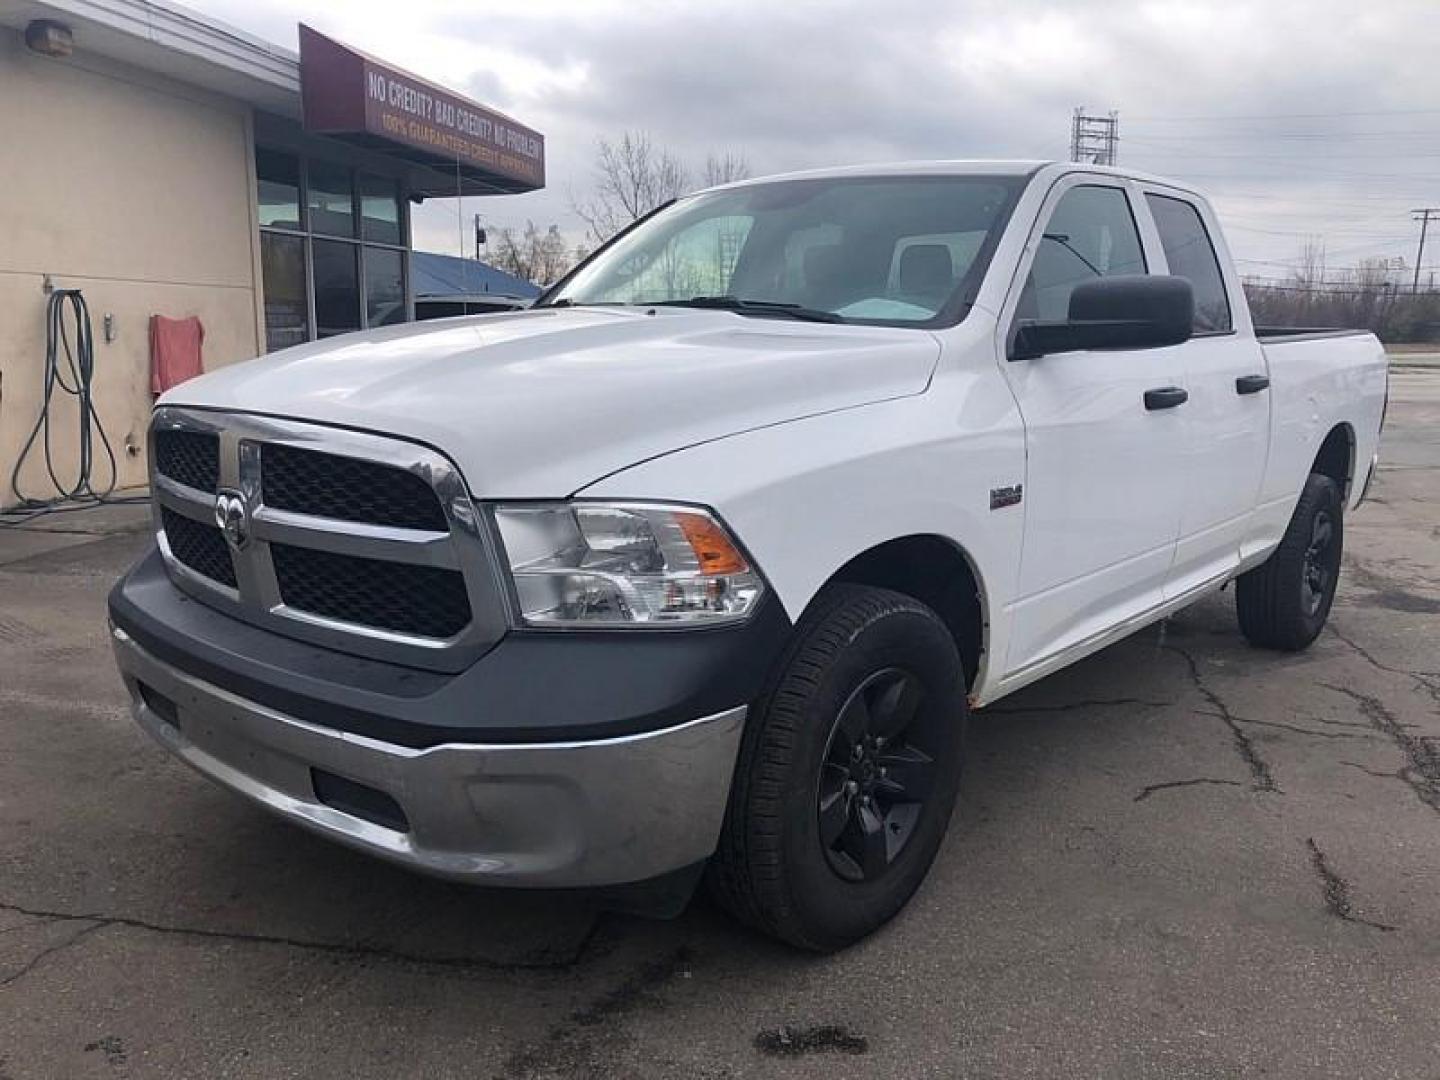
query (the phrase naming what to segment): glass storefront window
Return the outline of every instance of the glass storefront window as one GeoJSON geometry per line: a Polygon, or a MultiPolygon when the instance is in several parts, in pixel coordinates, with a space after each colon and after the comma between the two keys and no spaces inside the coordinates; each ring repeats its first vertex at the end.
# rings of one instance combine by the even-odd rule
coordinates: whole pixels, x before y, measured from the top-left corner
{"type": "Polygon", "coordinates": [[[354,209],[355,203],[351,171],[346,167],[312,159],[308,167],[308,204],[311,231],[333,236],[355,237],[354,209]]]}
{"type": "Polygon", "coordinates": [[[266,348],[267,352],[366,328],[402,323],[411,317],[407,256],[409,215],[403,184],[396,178],[360,172],[344,163],[257,145],[255,154],[266,348]]]}
{"type": "Polygon", "coordinates": [[[394,181],[361,173],[359,177],[362,235],[364,240],[392,244],[400,244],[400,209],[397,185],[394,181]]]}
{"type": "Polygon", "coordinates": [[[309,338],[309,325],[304,252],[304,237],[262,232],[260,236],[267,352],[306,342],[309,338]]]}
{"type": "Polygon", "coordinates": [[[374,327],[404,322],[407,314],[403,273],[403,259],[401,251],[367,246],[364,251],[364,268],[367,326],[374,327]]]}
{"type": "Polygon", "coordinates": [[[261,227],[301,229],[299,160],[293,155],[256,148],[256,161],[258,197],[258,219],[261,227]]]}
{"type": "Polygon", "coordinates": [[[353,331],[362,328],[357,260],[358,248],[354,245],[336,241],[314,239],[313,244],[313,277],[314,281],[316,337],[323,338],[353,331]]]}

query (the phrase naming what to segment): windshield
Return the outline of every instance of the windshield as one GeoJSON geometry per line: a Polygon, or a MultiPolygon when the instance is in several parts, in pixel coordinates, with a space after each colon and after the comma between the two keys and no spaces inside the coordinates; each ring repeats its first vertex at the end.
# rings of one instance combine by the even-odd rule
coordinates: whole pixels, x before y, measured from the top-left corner
{"type": "Polygon", "coordinates": [[[944,325],[959,320],[968,306],[1024,178],[1016,176],[903,176],[793,180],[756,184],[685,198],[640,224],[594,256],[545,300],[544,304],[672,304],[727,308],[744,315],[902,326],[944,325]]]}

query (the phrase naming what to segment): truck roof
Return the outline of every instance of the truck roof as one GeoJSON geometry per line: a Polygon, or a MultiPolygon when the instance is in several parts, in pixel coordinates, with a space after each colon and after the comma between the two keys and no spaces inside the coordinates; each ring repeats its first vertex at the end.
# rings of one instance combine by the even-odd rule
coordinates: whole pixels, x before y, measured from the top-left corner
{"type": "Polygon", "coordinates": [[[757,184],[795,180],[852,177],[879,177],[915,175],[954,175],[1031,176],[1043,172],[1061,173],[1079,171],[1100,173],[1157,184],[1200,194],[1192,185],[1161,176],[1125,168],[1047,159],[954,159],[891,162],[802,170],[747,179],[706,189],[711,191],[757,184]]]}

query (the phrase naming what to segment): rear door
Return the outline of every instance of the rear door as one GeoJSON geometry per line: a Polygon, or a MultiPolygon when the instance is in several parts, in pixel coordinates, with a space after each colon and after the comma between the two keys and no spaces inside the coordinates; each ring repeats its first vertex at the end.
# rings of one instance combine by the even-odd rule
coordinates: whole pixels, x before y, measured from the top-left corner
{"type": "Polygon", "coordinates": [[[1023,319],[1064,320],[1073,287],[1096,276],[1144,273],[1155,263],[1154,238],[1148,262],[1134,200],[1140,196],[1128,181],[1108,175],[1077,173],[1064,177],[1050,190],[1029,240],[1001,317],[1001,364],[1025,422],[1027,461],[1023,495],[1024,531],[1019,586],[1012,609],[1006,675],[1017,676],[1161,603],[1179,532],[1187,453],[1183,407],[1146,409],[1147,390],[1185,386],[1179,349],[1078,351],[1010,362],[1007,346],[1016,324],[1023,319]]]}
{"type": "Polygon", "coordinates": [[[1228,255],[1217,248],[1219,232],[1205,203],[1180,191],[1144,184],[1144,211],[1152,217],[1164,265],[1155,269],[1190,280],[1195,296],[1194,337],[1174,350],[1180,354],[1189,400],[1182,411],[1186,446],[1179,540],[1166,588],[1167,598],[1175,597],[1232,571],[1239,561],[1241,542],[1256,504],[1265,469],[1268,443],[1270,397],[1266,359],[1248,323],[1248,311],[1232,273],[1227,280],[1228,255]]]}

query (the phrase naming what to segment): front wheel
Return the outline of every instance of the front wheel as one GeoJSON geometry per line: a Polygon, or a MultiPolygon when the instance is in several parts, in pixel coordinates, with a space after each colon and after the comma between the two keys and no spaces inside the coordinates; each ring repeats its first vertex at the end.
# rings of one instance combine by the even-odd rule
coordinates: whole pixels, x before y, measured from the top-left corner
{"type": "Polygon", "coordinates": [[[963,671],[953,638],[936,613],[908,596],[881,589],[842,584],[828,587],[801,623],[779,673],[748,723],[722,837],[708,876],[713,896],[739,919],[794,945],[823,952],[839,948],[875,931],[902,908],[923,879],[945,834],[960,779],[966,712],[963,671]]]}
{"type": "Polygon", "coordinates": [[[1336,591],[1343,549],[1343,504],[1340,491],[1333,478],[1313,473],[1308,478],[1281,543],[1266,562],[1236,579],[1236,609],[1242,633],[1255,646],[1297,652],[1311,644],[1324,628],[1336,591]]]}

